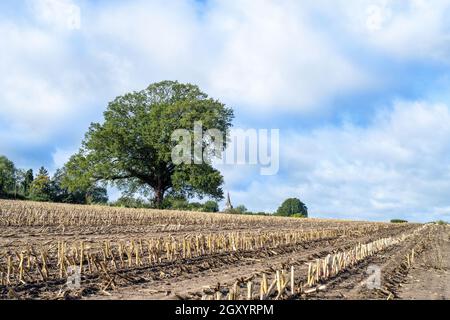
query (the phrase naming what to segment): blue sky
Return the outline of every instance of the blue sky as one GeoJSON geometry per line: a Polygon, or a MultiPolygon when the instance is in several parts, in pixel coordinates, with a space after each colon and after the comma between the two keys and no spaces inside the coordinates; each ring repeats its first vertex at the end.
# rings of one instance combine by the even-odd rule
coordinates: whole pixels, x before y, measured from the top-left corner
{"type": "Polygon", "coordinates": [[[255,167],[237,166],[221,168],[234,203],[245,204],[250,210],[274,211],[286,197],[299,197],[309,206],[312,216],[352,219],[387,220],[393,218],[404,218],[415,221],[450,220],[450,95],[450,24],[447,19],[450,9],[450,2],[441,0],[375,0],[261,1],[257,0],[161,1],[30,0],[26,1],[1,1],[0,6],[0,80],[0,154],[5,154],[23,168],[45,166],[53,171],[77,150],[90,122],[101,121],[107,102],[128,91],[144,89],[150,83],[167,79],[198,84],[205,92],[235,109],[235,127],[280,129],[280,173],[275,176],[260,176],[255,167]]]}

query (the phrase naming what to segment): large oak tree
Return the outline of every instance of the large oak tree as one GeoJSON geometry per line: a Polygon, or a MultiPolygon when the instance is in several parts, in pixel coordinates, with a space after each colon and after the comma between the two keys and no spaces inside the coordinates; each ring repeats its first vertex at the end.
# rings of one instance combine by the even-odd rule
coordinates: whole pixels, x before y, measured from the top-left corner
{"type": "MultiPolygon", "coordinates": [[[[176,144],[171,138],[172,133],[179,128],[193,131],[194,123],[201,120],[204,130],[217,129],[226,134],[231,126],[233,111],[217,100],[211,98],[194,85],[168,81],[153,84],[143,91],[129,93],[118,97],[107,106],[103,123],[92,123],[86,135],[79,152],[73,156],[66,165],[67,178],[64,184],[74,189],[100,182],[113,184],[128,193],[143,192],[151,195],[156,206],[161,207],[165,194],[172,193],[188,197],[196,196],[200,197],[207,196],[217,199],[223,198],[222,184],[224,180],[220,173],[208,163],[211,159],[199,164],[175,164],[172,160],[172,149],[176,144]]],[[[222,149],[226,147],[226,139],[223,139],[222,149]]]]}

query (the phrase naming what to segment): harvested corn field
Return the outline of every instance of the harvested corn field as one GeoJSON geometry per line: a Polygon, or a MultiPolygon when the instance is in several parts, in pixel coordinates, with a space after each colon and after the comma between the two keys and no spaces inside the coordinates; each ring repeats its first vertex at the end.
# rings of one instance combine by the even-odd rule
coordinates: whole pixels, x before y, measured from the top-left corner
{"type": "Polygon", "coordinates": [[[357,298],[392,299],[401,298],[398,290],[425,251],[433,246],[438,235],[443,243],[448,242],[449,230],[447,226],[412,224],[401,224],[237,215],[226,214],[85,206],[6,201],[0,202],[0,298],[5,299],[176,299],[237,300],[357,298]],[[380,268],[380,280],[366,273],[370,266],[380,268]]]}

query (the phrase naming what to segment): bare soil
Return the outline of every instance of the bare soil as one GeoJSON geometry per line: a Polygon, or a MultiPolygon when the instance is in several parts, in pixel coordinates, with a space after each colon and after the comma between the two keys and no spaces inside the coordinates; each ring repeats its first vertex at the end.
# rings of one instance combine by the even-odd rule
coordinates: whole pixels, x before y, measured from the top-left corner
{"type": "Polygon", "coordinates": [[[402,285],[398,293],[399,298],[411,300],[429,300],[450,299],[450,227],[441,226],[439,233],[436,234],[434,243],[430,245],[430,249],[422,254],[419,258],[416,265],[410,271],[406,278],[406,282],[402,285]]]}
{"type": "Polygon", "coordinates": [[[407,300],[450,299],[450,228],[446,226],[435,226],[422,236],[410,239],[400,246],[395,246],[365,261],[356,267],[347,271],[328,283],[326,291],[308,296],[309,299],[396,299],[407,300]],[[382,277],[381,288],[375,289],[368,289],[366,283],[368,277],[367,268],[374,265],[380,267],[382,277]],[[410,253],[413,248],[416,255],[415,260],[409,268],[406,263],[406,254],[410,253]]]}
{"type": "MultiPolygon", "coordinates": [[[[241,255],[229,256],[216,263],[215,259],[211,257],[202,262],[201,267],[197,264],[188,272],[165,274],[166,278],[162,279],[153,278],[153,281],[144,281],[136,285],[122,286],[113,291],[106,293],[100,291],[100,295],[84,297],[88,299],[125,299],[129,300],[156,299],[200,299],[204,293],[222,286],[231,287],[233,283],[251,279],[264,273],[271,274],[274,270],[281,269],[287,266],[295,266],[299,276],[295,281],[306,281],[304,276],[307,272],[307,263],[317,258],[321,258],[334,251],[349,249],[358,243],[366,243],[382,237],[392,236],[398,233],[394,229],[374,235],[368,235],[355,238],[340,237],[340,238],[307,243],[301,246],[280,249],[241,255]]],[[[366,266],[372,261],[368,260],[353,270],[349,270],[334,280],[344,286],[347,292],[350,287],[345,282],[346,278],[354,286],[364,279],[366,266]]],[[[332,290],[330,295],[315,296],[313,295],[306,297],[311,299],[320,298],[325,299],[352,298],[342,294],[337,290],[332,290]]],[[[399,248],[392,249],[373,259],[374,262],[386,260],[390,260],[399,248]]],[[[409,248],[410,244],[404,244],[404,248],[409,248]]],[[[352,297],[358,299],[357,294],[352,297]]],[[[177,269],[172,266],[172,270],[177,269]]]]}

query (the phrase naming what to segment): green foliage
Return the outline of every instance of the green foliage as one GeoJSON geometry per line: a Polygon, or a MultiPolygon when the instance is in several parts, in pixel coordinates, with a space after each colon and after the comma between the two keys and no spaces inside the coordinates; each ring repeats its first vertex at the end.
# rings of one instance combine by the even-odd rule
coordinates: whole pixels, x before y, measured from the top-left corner
{"type": "Polygon", "coordinates": [[[107,189],[103,187],[95,186],[92,186],[86,190],[85,191],[86,204],[104,204],[108,203],[109,197],[108,199],[107,189]]]}
{"type": "Polygon", "coordinates": [[[249,213],[249,214],[261,216],[271,216],[271,214],[269,213],[264,212],[260,211],[261,212],[254,212],[256,213],[250,212],[249,213]]]}
{"type": "Polygon", "coordinates": [[[297,216],[308,217],[308,210],[305,204],[298,199],[296,198],[289,198],[284,201],[278,209],[275,215],[280,216],[292,216],[296,215],[297,216]]]}
{"type": "Polygon", "coordinates": [[[165,209],[178,210],[189,210],[189,201],[183,196],[175,195],[171,194],[164,198],[162,207],[165,209]]]}
{"type": "Polygon", "coordinates": [[[65,167],[57,170],[51,181],[51,200],[55,202],[78,204],[106,204],[108,201],[107,190],[103,187],[98,186],[94,184],[90,185],[84,184],[77,186],[75,184],[71,184],[67,177],[67,171],[65,167]]]}
{"type": "Polygon", "coordinates": [[[33,171],[31,170],[25,171],[20,169],[16,169],[14,163],[4,156],[0,156],[0,197],[6,198],[19,199],[24,199],[29,196],[32,180],[33,182],[33,171]]]}
{"type": "Polygon", "coordinates": [[[32,183],[34,179],[33,169],[30,169],[24,172],[22,170],[21,189],[22,193],[25,197],[29,196],[32,183]]]}
{"type": "MultiPolygon", "coordinates": [[[[206,203],[192,202],[190,203],[187,199],[182,196],[172,194],[164,198],[163,208],[170,210],[191,211],[214,212],[218,212],[219,208],[217,202],[211,200],[204,202],[206,203]]],[[[155,208],[154,204],[146,201],[140,198],[135,198],[131,196],[122,196],[121,198],[111,204],[111,205],[115,206],[119,206],[131,208],[155,208]]]]}
{"type": "MultiPolygon", "coordinates": [[[[192,132],[195,121],[201,121],[205,130],[216,128],[225,134],[230,129],[233,112],[218,101],[210,98],[196,86],[189,84],[181,84],[177,82],[165,81],[153,84],[143,91],[126,94],[117,98],[109,104],[104,116],[104,123],[92,123],[86,135],[79,153],[73,156],[67,165],[69,185],[88,185],[98,181],[110,183],[131,195],[138,192],[144,195],[152,194],[156,207],[163,207],[165,194],[175,192],[188,198],[196,196],[200,198],[207,196],[217,199],[223,198],[222,184],[224,180],[220,173],[206,162],[198,165],[181,164],[177,165],[172,162],[172,148],[178,144],[170,139],[175,129],[186,129],[192,132]]],[[[226,147],[226,139],[222,147],[226,147]]]]}
{"type": "Polygon", "coordinates": [[[224,213],[231,214],[242,214],[242,213],[238,211],[234,208],[230,209],[226,209],[224,212],[224,213]]]}
{"type": "Polygon", "coordinates": [[[436,224],[441,225],[448,225],[448,222],[442,220],[438,220],[437,222],[436,220],[436,224]]]}
{"type": "Polygon", "coordinates": [[[14,163],[4,156],[0,156],[0,197],[5,197],[15,192],[15,188],[16,169],[14,163]]]}
{"type": "Polygon", "coordinates": [[[70,181],[67,177],[67,173],[66,168],[58,169],[52,179],[50,179],[48,171],[43,167],[41,167],[35,179],[32,169],[26,170],[16,169],[13,163],[5,157],[0,157],[0,196],[2,197],[26,200],[27,199],[35,201],[46,201],[79,204],[96,204],[107,203],[108,199],[106,189],[96,185],[87,183],[80,185],[71,184],[71,191],[65,183],[70,181]]]}
{"type": "Polygon", "coordinates": [[[246,207],[244,205],[240,205],[235,208],[226,210],[225,209],[225,213],[231,214],[246,215],[268,216],[272,216],[271,215],[270,213],[262,212],[256,212],[248,211],[246,207]]]}
{"type": "Polygon", "coordinates": [[[247,209],[244,205],[239,205],[236,207],[231,209],[227,209],[225,212],[225,213],[234,214],[250,214],[247,209]]]}
{"type": "Polygon", "coordinates": [[[408,221],[400,219],[393,219],[389,221],[392,223],[408,223],[408,221]]]}
{"type": "Polygon", "coordinates": [[[121,197],[116,201],[111,204],[112,206],[130,208],[151,208],[151,204],[140,198],[136,198],[129,196],[125,196],[127,195],[121,197]]]}
{"type": "Polygon", "coordinates": [[[245,214],[248,210],[247,209],[244,205],[239,205],[234,209],[241,214],[245,214]]]}
{"type": "Polygon", "coordinates": [[[206,212],[219,212],[219,206],[217,202],[212,200],[208,200],[210,201],[206,201],[203,205],[203,211],[206,212]]]}
{"type": "Polygon", "coordinates": [[[47,170],[43,167],[41,167],[38,174],[31,184],[30,191],[30,199],[36,201],[51,201],[51,181],[47,170]]]}
{"type": "Polygon", "coordinates": [[[302,214],[294,214],[289,217],[298,218],[304,218],[308,217],[302,214]]]}
{"type": "Polygon", "coordinates": [[[68,189],[63,186],[63,182],[65,175],[63,169],[58,169],[52,178],[51,183],[50,181],[51,198],[53,202],[70,203],[81,204],[85,202],[84,195],[77,191],[69,192],[68,189]]]}
{"type": "Polygon", "coordinates": [[[197,202],[191,202],[193,203],[189,203],[189,206],[188,210],[193,211],[202,211],[203,209],[203,207],[201,203],[197,202]]]}

